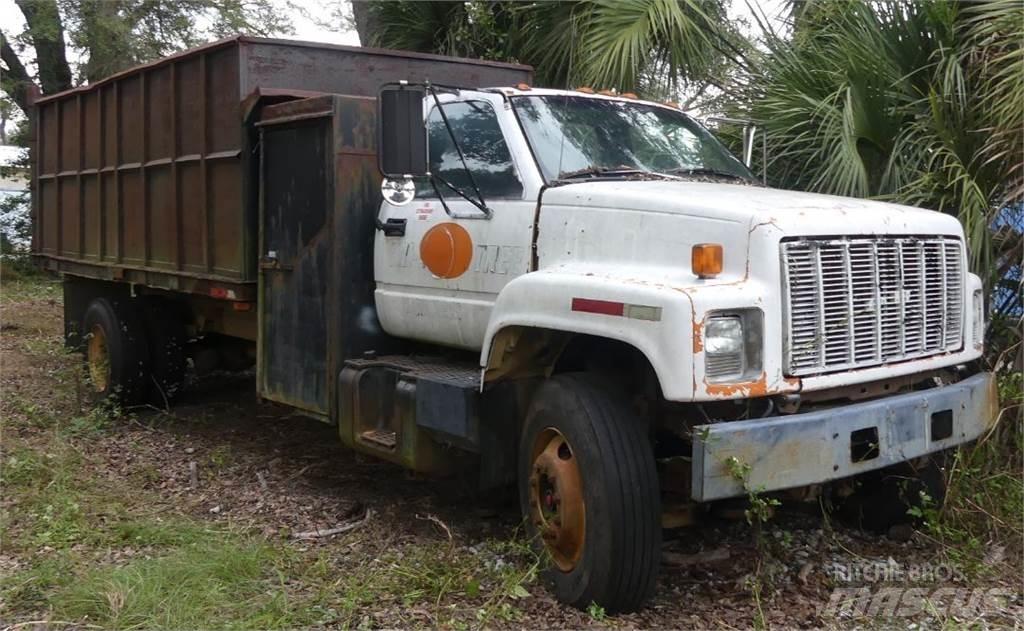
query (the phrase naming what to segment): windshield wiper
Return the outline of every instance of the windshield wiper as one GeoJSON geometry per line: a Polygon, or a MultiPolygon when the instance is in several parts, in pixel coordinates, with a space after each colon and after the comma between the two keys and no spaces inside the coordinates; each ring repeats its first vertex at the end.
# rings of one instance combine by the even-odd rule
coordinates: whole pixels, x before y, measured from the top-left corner
{"type": "Polygon", "coordinates": [[[670,169],[670,173],[678,175],[701,176],[713,176],[739,180],[750,181],[747,177],[726,171],[705,167],[693,168],[683,167],[681,168],[670,169]]]}
{"type": "Polygon", "coordinates": [[[571,172],[560,174],[558,180],[576,179],[586,177],[642,174],[647,172],[642,170],[630,167],[621,166],[619,167],[589,167],[571,172]]]}
{"type": "Polygon", "coordinates": [[[591,177],[609,177],[635,175],[647,175],[665,177],[665,174],[659,173],[622,165],[615,167],[590,167],[566,173],[560,174],[556,181],[570,180],[591,177]]]}

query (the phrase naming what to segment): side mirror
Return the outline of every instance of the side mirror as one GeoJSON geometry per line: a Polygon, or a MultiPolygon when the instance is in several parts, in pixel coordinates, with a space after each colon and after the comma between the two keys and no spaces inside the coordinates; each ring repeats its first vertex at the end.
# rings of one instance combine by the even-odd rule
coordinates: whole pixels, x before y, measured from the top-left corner
{"type": "Polygon", "coordinates": [[[378,123],[378,160],[381,173],[388,178],[401,178],[405,176],[419,176],[426,175],[428,171],[426,132],[423,115],[424,88],[392,83],[381,88],[378,99],[379,110],[378,123]]]}

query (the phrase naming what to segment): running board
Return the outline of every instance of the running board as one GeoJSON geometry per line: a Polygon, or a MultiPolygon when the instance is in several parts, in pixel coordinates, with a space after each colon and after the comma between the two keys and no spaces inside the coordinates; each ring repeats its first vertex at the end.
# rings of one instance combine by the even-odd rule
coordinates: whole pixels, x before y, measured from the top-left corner
{"type": "Polygon", "coordinates": [[[348,360],[339,375],[338,390],[339,431],[343,442],[356,449],[422,472],[438,472],[449,469],[460,457],[457,453],[480,452],[479,398],[480,369],[477,365],[434,358],[403,356],[383,356],[348,360]]]}

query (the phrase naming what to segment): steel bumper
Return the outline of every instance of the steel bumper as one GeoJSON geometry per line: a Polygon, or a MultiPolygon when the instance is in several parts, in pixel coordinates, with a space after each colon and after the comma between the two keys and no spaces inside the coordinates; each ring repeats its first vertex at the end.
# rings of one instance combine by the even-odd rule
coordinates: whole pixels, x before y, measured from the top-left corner
{"type": "Polygon", "coordinates": [[[994,424],[999,410],[995,379],[991,373],[979,373],[956,384],[808,413],[697,426],[694,430],[692,469],[692,498],[700,502],[745,495],[750,490],[759,492],[794,488],[852,476],[949,448],[979,438],[994,424]],[[877,449],[871,448],[864,454],[864,436],[874,439],[877,434],[877,449]]]}

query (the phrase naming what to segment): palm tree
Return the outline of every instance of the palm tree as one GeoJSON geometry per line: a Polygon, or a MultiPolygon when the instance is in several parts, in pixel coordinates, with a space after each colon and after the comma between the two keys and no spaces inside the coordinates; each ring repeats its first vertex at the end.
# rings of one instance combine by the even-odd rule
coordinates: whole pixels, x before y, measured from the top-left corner
{"type": "Polygon", "coordinates": [[[1024,154],[1021,147],[1024,109],[1024,5],[1018,0],[988,0],[980,3],[899,1],[863,3],[843,0],[803,0],[786,39],[769,33],[764,39],[764,53],[728,89],[729,113],[751,117],[767,132],[770,182],[783,187],[883,199],[927,207],[957,215],[965,227],[974,268],[983,276],[989,288],[1019,274],[1022,196],[1024,192],[1024,154]],[[1017,213],[1017,219],[1005,220],[1008,213],[1017,213]]]}
{"type": "Polygon", "coordinates": [[[604,0],[557,2],[472,1],[462,2],[371,1],[362,9],[363,20],[374,24],[364,44],[442,54],[527,63],[534,66],[537,84],[558,87],[586,85],[599,89],[610,88],[659,96],[673,95],[682,85],[709,78],[725,59],[743,59],[743,40],[726,21],[725,0],[604,0]]]}

